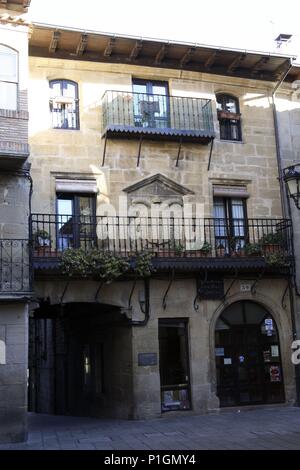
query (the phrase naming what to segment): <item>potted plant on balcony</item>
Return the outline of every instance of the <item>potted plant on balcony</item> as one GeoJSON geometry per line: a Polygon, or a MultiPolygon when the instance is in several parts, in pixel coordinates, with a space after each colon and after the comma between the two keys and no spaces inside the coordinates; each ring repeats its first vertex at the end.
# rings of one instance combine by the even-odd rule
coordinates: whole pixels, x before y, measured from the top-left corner
{"type": "Polygon", "coordinates": [[[216,248],[216,256],[219,257],[224,257],[225,255],[225,248],[223,244],[221,243],[219,243],[216,248]]]}
{"type": "Polygon", "coordinates": [[[200,250],[199,249],[200,255],[200,256],[205,257],[207,257],[209,253],[211,253],[212,248],[210,243],[209,243],[205,241],[202,246],[200,250]]]}
{"type": "Polygon", "coordinates": [[[262,255],[262,248],[260,244],[256,243],[249,243],[245,245],[245,254],[248,256],[253,257],[257,257],[262,255]]]}
{"type": "Polygon", "coordinates": [[[169,250],[165,250],[165,254],[163,254],[163,256],[170,257],[182,257],[184,254],[185,247],[179,242],[172,241],[169,246],[169,250]]]}
{"type": "Polygon", "coordinates": [[[277,253],[281,251],[282,251],[282,247],[283,237],[281,232],[273,232],[271,233],[265,234],[260,241],[261,246],[262,244],[263,252],[266,253],[277,253]]]}
{"type": "Polygon", "coordinates": [[[182,257],[184,253],[184,246],[179,242],[174,245],[174,256],[177,257],[182,257]]]}
{"type": "Polygon", "coordinates": [[[33,239],[35,254],[39,256],[44,256],[49,254],[51,250],[51,238],[49,234],[46,230],[38,229],[33,233],[33,239]]]}
{"type": "Polygon", "coordinates": [[[245,256],[246,252],[245,253],[245,248],[242,244],[240,240],[239,240],[235,237],[233,237],[233,238],[229,240],[231,256],[234,257],[240,257],[245,256]]]}

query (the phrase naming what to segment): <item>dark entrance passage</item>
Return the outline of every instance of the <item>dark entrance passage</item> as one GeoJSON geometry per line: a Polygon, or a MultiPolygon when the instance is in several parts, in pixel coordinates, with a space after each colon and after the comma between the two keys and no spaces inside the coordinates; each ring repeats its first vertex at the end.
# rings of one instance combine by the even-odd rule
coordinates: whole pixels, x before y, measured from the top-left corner
{"type": "Polygon", "coordinates": [[[130,328],[117,307],[96,303],[71,303],[63,305],[50,305],[44,302],[30,320],[29,363],[29,411],[51,414],[80,416],[129,418],[132,408],[132,349],[130,328]]]}
{"type": "Polygon", "coordinates": [[[217,322],[215,333],[215,349],[217,376],[217,394],[220,400],[220,406],[228,406],[258,404],[279,403],[284,401],[284,390],[278,331],[274,320],[264,307],[251,301],[241,301],[233,304],[224,310],[217,322]]]}

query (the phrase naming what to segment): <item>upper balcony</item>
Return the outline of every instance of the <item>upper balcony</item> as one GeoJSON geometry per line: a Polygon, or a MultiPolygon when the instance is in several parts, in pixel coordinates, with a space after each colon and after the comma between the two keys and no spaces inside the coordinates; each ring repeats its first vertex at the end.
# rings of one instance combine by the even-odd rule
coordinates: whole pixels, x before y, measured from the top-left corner
{"type": "Polygon", "coordinates": [[[134,217],[82,216],[51,214],[33,214],[31,220],[31,230],[34,249],[33,256],[35,268],[59,268],[61,253],[70,248],[80,248],[86,252],[95,249],[130,259],[142,252],[152,253],[152,260],[157,269],[199,270],[199,269],[235,271],[251,271],[288,272],[293,263],[293,254],[291,234],[291,221],[284,219],[236,219],[231,227],[226,219],[216,218],[200,218],[134,217]]]}
{"type": "Polygon", "coordinates": [[[128,138],[145,138],[153,140],[172,140],[184,142],[195,142],[207,144],[214,138],[215,134],[214,132],[211,100],[207,99],[164,95],[131,92],[111,91],[106,91],[102,100],[102,136],[107,137],[128,138]]]}

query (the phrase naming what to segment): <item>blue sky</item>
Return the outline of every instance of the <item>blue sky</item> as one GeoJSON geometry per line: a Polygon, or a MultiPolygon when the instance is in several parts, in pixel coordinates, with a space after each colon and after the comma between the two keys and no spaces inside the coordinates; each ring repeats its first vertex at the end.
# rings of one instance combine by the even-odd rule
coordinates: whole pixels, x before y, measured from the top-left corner
{"type": "Polygon", "coordinates": [[[300,54],[300,0],[209,0],[185,0],[181,2],[174,0],[153,0],[146,2],[139,0],[112,0],[108,1],[94,0],[50,0],[32,0],[29,16],[34,21],[122,34],[129,34],[144,37],[167,39],[238,48],[293,54],[300,54]],[[273,39],[280,33],[294,34],[290,44],[278,50],[273,39]]]}

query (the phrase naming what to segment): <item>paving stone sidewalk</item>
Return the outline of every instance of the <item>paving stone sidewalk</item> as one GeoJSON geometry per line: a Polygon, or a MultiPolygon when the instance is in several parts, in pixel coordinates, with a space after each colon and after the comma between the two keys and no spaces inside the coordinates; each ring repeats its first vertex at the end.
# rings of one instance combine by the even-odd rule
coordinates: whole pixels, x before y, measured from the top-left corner
{"type": "Polygon", "coordinates": [[[106,419],[83,418],[29,414],[29,434],[27,443],[0,445],[0,450],[105,450],[109,451],[120,450],[218,450],[241,450],[272,449],[285,450],[300,449],[300,408],[292,407],[275,407],[250,410],[230,411],[213,414],[196,416],[181,414],[176,416],[166,416],[160,419],[145,421],[133,421],[106,419]]]}

